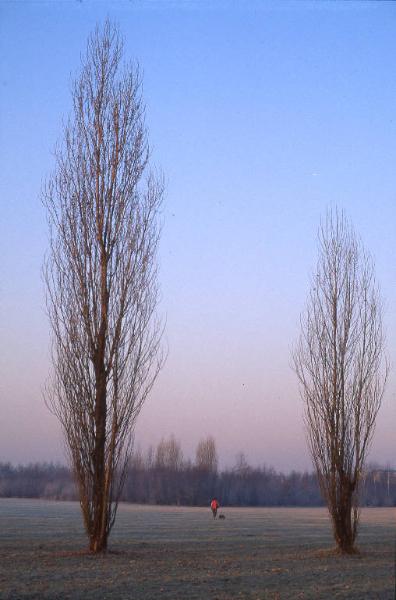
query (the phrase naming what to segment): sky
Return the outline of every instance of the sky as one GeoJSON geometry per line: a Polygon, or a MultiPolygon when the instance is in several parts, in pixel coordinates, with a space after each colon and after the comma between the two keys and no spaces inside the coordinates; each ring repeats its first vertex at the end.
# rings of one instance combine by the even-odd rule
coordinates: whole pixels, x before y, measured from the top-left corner
{"type": "Polygon", "coordinates": [[[53,149],[71,108],[70,83],[78,73],[88,34],[107,17],[118,23],[125,42],[125,58],[138,60],[144,74],[144,94],[153,164],[163,171],[166,182],[162,236],[159,254],[161,298],[159,312],[166,321],[164,343],[169,357],[136,424],[136,445],[143,449],[174,433],[187,457],[193,457],[198,440],[211,434],[215,437],[221,465],[230,467],[241,450],[251,464],[272,466],[283,471],[311,468],[302,419],[303,407],[290,357],[316,261],[318,224],[329,207],[342,208],[374,258],[384,301],[388,356],[392,367],[377,426],[369,461],[396,466],[394,425],[396,421],[396,288],[395,284],[396,150],[396,3],[162,1],[70,2],[0,2],[0,462],[66,461],[59,425],[43,402],[42,390],[50,370],[49,349],[50,339],[41,269],[48,242],[46,215],[40,200],[40,188],[54,166],[53,149]]]}

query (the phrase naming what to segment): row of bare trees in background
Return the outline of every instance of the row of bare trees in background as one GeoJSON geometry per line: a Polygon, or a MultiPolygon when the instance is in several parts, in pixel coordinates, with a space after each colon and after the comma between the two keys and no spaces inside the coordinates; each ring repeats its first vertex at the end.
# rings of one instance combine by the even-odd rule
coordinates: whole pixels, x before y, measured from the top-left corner
{"type": "MultiPolygon", "coordinates": [[[[217,472],[203,471],[192,460],[183,460],[176,470],[170,465],[156,464],[156,451],[152,449],[143,454],[138,453],[132,457],[127,471],[125,484],[121,499],[131,503],[158,505],[208,506],[208,499],[216,495],[222,506],[304,506],[308,507],[323,506],[324,503],[315,473],[299,472],[294,471],[288,474],[281,473],[270,467],[252,467],[243,460],[243,456],[239,456],[232,467],[217,472]]],[[[0,497],[40,498],[55,500],[78,500],[78,493],[72,473],[68,467],[51,464],[34,464],[15,467],[9,464],[0,464],[0,497]]],[[[363,473],[360,492],[360,506],[396,506],[396,472],[390,469],[377,466],[369,466],[363,473]]]]}
{"type": "MultiPolygon", "coordinates": [[[[158,218],[163,192],[162,180],[149,169],[149,153],[139,68],[135,65],[121,66],[122,44],[117,28],[108,22],[90,37],[80,73],[72,89],[73,113],[64,128],[62,142],[56,147],[56,170],[43,189],[43,200],[49,216],[50,248],[44,269],[47,292],[47,306],[53,337],[53,370],[46,401],[62,424],[76,482],[90,550],[96,553],[105,551],[127,474],[132,469],[127,488],[139,484],[137,457],[131,462],[131,442],[135,421],[164,361],[160,349],[161,327],[155,315],[158,299],[156,257],[159,234],[158,218]]],[[[335,540],[341,552],[353,553],[358,524],[360,493],[365,464],[387,376],[380,297],[371,260],[342,212],[329,213],[319,232],[319,259],[305,311],[301,320],[301,335],[294,352],[294,367],[301,385],[308,441],[320,488],[332,518],[335,540]]],[[[198,448],[195,469],[185,467],[175,440],[159,445],[155,459],[156,473],[163,469],[169,491],[176,485],[176,474],[192,472],[196,492],[179,498],[180,502],[206,503],[218,483],[216,456],[209,443],[198,448]]],[[[221,495],[227,498],[226,477],[223,473],[221,495]]],[[[172,496],[163,490],[155,495],[166,498],[172,496]]],[[[152,474],[152,467],[139,470],[152,474]]]]}

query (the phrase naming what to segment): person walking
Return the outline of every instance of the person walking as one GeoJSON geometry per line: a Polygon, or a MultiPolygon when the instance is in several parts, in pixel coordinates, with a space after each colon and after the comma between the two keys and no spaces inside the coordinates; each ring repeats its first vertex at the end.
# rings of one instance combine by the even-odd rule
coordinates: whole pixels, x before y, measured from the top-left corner
{"type": "Polygon", "coordinates": [[[217,515],[217,511],[219,507],[219,503],[215,497],[211,502],[210,505],[212,512],[214,520],[215,519],[217,515]]]}

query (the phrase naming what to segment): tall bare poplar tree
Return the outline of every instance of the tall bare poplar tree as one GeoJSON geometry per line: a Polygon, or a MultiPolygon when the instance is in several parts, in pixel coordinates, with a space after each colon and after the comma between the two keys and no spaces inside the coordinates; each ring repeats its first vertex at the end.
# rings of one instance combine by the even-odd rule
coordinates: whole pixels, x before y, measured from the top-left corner
{"type": "Polygon", "coordinates": [[[301,335],[294,353],[294,363],[301,387],[301,394],[304,401],[308,443],[321,488],[332,519],[335,542],[342,553],[354,553],[359,515],[359,485],[365,460],[374,430],[376,417],[380,406],[387,375],[387,365],[384,356],[384,341],[381,302],[374,274],[373,264],[343,214],[330,212],[319,230],[319,259],[305,311],[301,318],[301,335]]]}
{"type": "Polygon", "coordinates": [[[117,28],[107,21],[102,29],[97,28],[89,40],[81,71],[72,88],[73,114],[64,128],[62,143],[56,149],[56,169],[43,190],[43,201],[47,208],[50,228],[50,251],[44,267],[49,315],[53,336],[53,375],[46,400],[62,424],[79,491],[80,502],[90,550],[96,553],[106,550],[108,537],[116,516],[117,506],[125,475],[134,423],[161,367],[162,359],[159,347],[161,328],[155,316],[157,301],[156,253],[159,235],[158,214],[163,192],[162,182],[148,169],[148,146],[144,120],[145,110],[141,95],[141,79],[138,67],[133,65],[121,66],[122,44],[117,28]]]}

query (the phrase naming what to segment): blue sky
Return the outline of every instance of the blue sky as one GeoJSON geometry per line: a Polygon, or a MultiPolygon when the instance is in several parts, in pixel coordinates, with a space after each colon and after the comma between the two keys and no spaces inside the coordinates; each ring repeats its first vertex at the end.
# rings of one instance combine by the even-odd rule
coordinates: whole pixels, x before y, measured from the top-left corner
{"type": "MultiPolygon", "coordinates": [[[[396,45],[396,5],[392,3],[163,2],[4,2],[0,4],[0,198],[0,329],[3,349],[0,356],[0,461],[63,460],[58,425],[42,403],[41,390],[48,372],[48,332],[40,270],[47,243],[46,217],[40,202],[40,184],[53,167],[53,149],[71,105],[70,80],[77,73],[88,34],[108,16],[118,23],[125,40],[125,57],[138,60],[144,72],[144,92],[153,162],[163,170],[167,184],[160,255],[161,312],[167,318],[166,341],[169,359],[137,425],[136,438],[143,448],[174,432],[190,456],[202,435],[214,434],[222,461],[230,465],[241,449],[252,463],[266,463],[284,469],[309,467],[302,422],[302,406],[290,364],[290,354],[316,259],[316,233],[320,218],[331,205],[343,208],[374,257],[385,302],[389,357],[395,363],[396,320],[395,316],[396,78],[394,64],[396,45]]],[[[392,373],[379,419],[371,459],[394,464],[395,377],[392,373]]]]}

